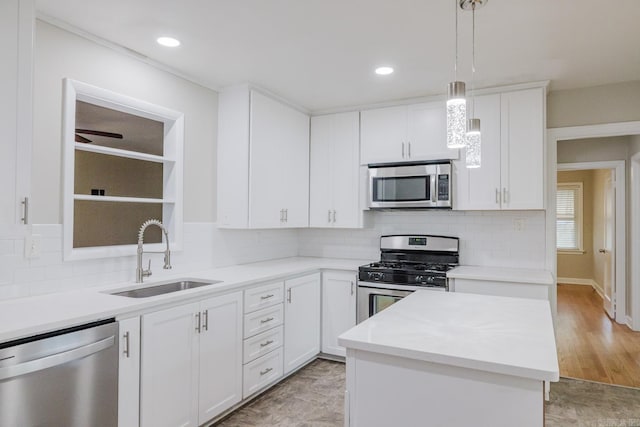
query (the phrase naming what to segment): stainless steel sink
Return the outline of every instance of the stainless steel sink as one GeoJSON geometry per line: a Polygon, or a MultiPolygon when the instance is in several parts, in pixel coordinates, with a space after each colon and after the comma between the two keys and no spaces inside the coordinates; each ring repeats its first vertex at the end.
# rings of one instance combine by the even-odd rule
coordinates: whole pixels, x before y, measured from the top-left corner
{"type": "Polygon", "coordinates": [[[169,293],[212,285],[221,282],[216,280],[204,282],[200,281],[184,280],[169,283],[165,283],[146,287],[111,293],[113,295],[123,296],[133,298],[145,298],[159,295],[169,293]]]}

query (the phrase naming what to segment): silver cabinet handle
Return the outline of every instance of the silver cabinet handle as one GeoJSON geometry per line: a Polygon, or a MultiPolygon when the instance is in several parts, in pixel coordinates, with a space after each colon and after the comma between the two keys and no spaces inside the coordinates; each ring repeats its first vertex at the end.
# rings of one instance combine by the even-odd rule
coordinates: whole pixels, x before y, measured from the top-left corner
{"type": "Polygon", "coordinates": [[[500,202],[500,192],[499,188],[496,188],[495,191],[495,200],[496,204],[499,204],[500,202]]]}
{"type": "Polygon", "coordinates": [[[195,329],[197,333],[200,333],[201,331],[201,313],[199,312],[195,314],[196,321],[196,325],[195,329]]]}
{"type": "Polygon", "coordinates": [[[405,158],[405,144],[406,143],[402,142],[402,158],[405,158]]]}
{"type": "Polygon", "coordinates": [[[292,298],[291,295],[291,288],[288,288],[287,291],[287,296],[288,294],[287,299],[288,303],[291,303],[292,298]]]}
{"type": "Polygon", "coordinates": [[[123,354],[126,358],[130,358],[130,332],[128,331],[123,334],[124,343],[124,347],[123,354]]]}
{"type": "Polygon", "coordinates": [[[262,376],[266,374],[267,374],[273,370],[273,368],[268,368],[263,371],[260,371],[260,375],[262,376]]]}
{"type": "Polygon", "coordinates": [[[505,188],[503,188],[503,203],[508,203],[508,191],[505,186],[505,188]]]}
{"type": "Polygon", "coordinates": [[[262,324],[264,324],[274,320],[273,316],[268,318],[264,319],[259,322],[262,324]]]}
{"type": "Polygon", "coordinates": [[[411,143],[409,142],[407,142],[407,155],[408,153],[407,157],[410,158],[411,158],[411,143]]]}
{"type": "Polygon", "coordinates": [[[337,211],[333,210],[333,223],[337,222],[336,221],[336,212],[337,211]]]}
{"type": "Polygon", "coordinates": [[[262,348],[274,343],[274,341],[273,340],[269,340],[265,342],[260,344],[261,349],[262,348]]]}
{"type": "Polygon", "coordinates": [[[351,289],[350,293],[353,297],[354,293],[354,283],[355,282],[351,281],[351,289]]]}
{"type": "Polygon", "coordinates": [[[284,209],[281,209],[280,212],[280,222],[282,223],[284,220],[284,209]]]}
{"type": "Polygon", "coordinates": [[[328,223],[331,223],[331,210],[328,210],[328,223]]]}
{"type": "Polygon", "coordinates": [[[288,222],[288,209],[285,209],[285,222],[288,222]]]}
{"type": "Polygon", "coordinates": [[[23,206],[23,216],[21,219],[23,223],[25,225],[29,223],[29,199],[28,197],[24,197],[22,202],[21,203],[23,206]]]}
{"type": "Polygon", "coordinates": [[[261,300],[266,300],[271,298],[275,296],[274,294],[269,294],[265,296],[260,296],[261,300]]]}
{"type": "Polygon", "coordinates": [[[203,324],[203,329],[204,331],[208,331],[208,321],[209,323],[208,314],[208,309],[204,311],[203,316],[204,317],[203,324]]]}
{"type": "Polygon", "coordinates": [[[115,336],[111,336],[99,341],[77,348],[19,364],[0,368],[0,381],[10,378],[38,371],[60,365],[68,362],[86,357],[110,347],[116,342],[115,336]]]}

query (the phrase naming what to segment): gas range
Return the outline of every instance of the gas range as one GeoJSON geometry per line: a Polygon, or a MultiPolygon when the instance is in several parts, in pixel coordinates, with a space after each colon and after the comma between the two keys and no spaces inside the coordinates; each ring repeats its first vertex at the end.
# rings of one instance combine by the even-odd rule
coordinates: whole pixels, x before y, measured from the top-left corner
{"type": "Polygon", "coordinates": [[[417,290],[448,291],[446,272],[459,264],[459,239],[455,237],[424,235],[387,235],[380,238],[381,261],[365,265],[359,267],[359,277],[357,289],[357,321],[361,322],[381,311],[417,290]]]}
{"type": "Polygon", "coordinates": [[[423,235],[390,235],[380,237],[381,261],[365,265],[359,267],[359,281],[394,285],[394,289],[403,286],[447,289],[446,272],[450,269],[458,265],[459,253],[459,238],[452,237],[423,235]]]}

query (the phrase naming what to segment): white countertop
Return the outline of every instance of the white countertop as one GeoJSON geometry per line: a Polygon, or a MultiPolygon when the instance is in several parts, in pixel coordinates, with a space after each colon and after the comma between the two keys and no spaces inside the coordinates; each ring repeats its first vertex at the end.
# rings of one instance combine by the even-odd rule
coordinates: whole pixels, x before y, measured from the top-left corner
{"type": "Polygon", "coordinates": [[[460,279],[483,280],[490,281],[524,283],[546,285],[552,285],[554,282],[553,276],[550,271],[544,270],[498,267],[470,266],[459,266],[447,271],[447,278],[460,279]]]}
{"type": "Polygon", "coordinates": [[[559,370],[551,312],[549,301],[470,294],[424,291],[417,291],[339,336],[339,344],[347,348],[391,355],[406,358],[540,380],[559,381],[559,370]]]}
{"type": "Polygon", "coordinates": [[[94,288],[0,301],[0,342],[8,341],[98,320],[115,317],[124,318],[151,311],[181,302],[186,302],[207,296],[241,289],[259,283],[312,272],[324,269],[357,271],[358,266],[371,262],[370,260],[357,260],[303,257],[296,257],[200,271],[172,276],[165,276],[160,280],[147,280],[144,284],[122,283],[106,287],[94,288]],[[143,287],[183,278],[207,280],[222,280],[218,284],[146,298],[132,298],[107,294],[107,292],[143,287]]]}

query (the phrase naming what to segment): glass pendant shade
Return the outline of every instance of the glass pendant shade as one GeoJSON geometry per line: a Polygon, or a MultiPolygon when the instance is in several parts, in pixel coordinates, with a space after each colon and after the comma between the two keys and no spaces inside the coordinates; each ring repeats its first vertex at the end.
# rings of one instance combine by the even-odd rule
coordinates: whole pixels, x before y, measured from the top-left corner
{"type": "Polygon", "coordinates": [[[481,165],[481,142],[480,119],[468,119],[468,130],[466,134],[466,168],[479,168],[481,165]]]}
{"type": "Polygon", "coordinates": [[[456,81],[449,83],[448,87],[447,114],[447,147],[452,149],[463,148],[466,144],[465,136],[466,132],[466,121],[467,123],[466,113],[465,82],[456,81]]]}

